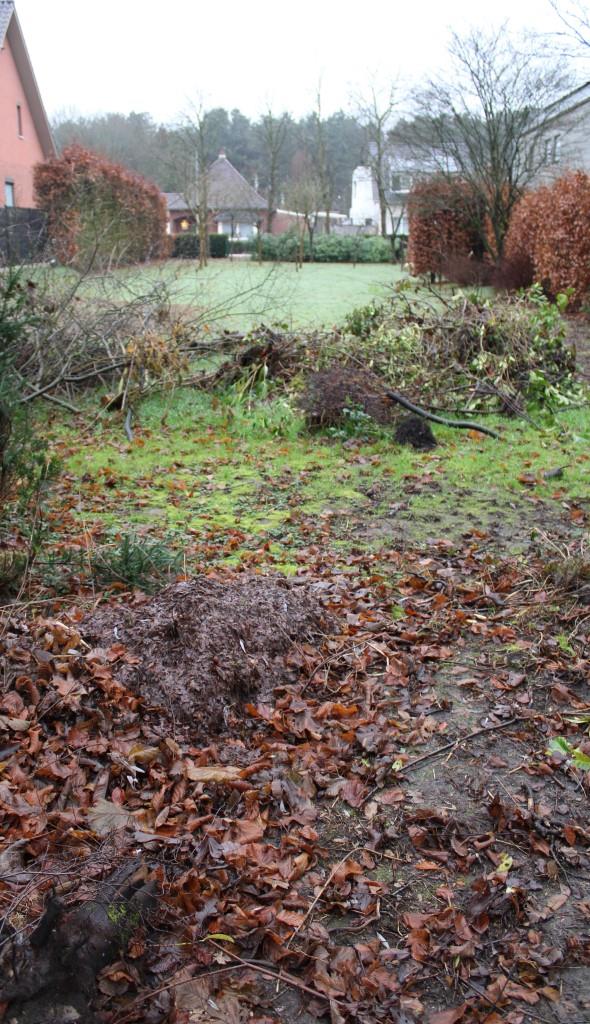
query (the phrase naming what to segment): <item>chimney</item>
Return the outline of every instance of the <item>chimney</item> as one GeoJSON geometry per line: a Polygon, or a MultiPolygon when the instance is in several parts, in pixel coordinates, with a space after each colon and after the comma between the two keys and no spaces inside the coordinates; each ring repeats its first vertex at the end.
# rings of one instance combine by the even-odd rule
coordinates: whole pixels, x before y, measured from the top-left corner
{"type": "Polygon", "coordinates": [[[226,159],[226,153],[224,149],[221,149],[219,153],[219,159],[226,159]]]}

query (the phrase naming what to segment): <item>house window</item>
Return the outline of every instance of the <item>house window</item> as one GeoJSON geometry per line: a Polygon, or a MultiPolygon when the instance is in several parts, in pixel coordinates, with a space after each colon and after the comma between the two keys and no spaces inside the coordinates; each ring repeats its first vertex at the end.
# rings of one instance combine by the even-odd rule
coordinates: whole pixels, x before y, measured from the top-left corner
{"type": "Polygon", "coordinates": [[[23,138],[23,129],[22,110],[21,105],[18,103],[16,108],[17,114],[17,128],[19,137],[23,138]]]}
{"type": "Polygon", "coordinates": [[[399,173],[393,173],[391,181],[391,187],[393,191],[403,191],[408,190],[411,186],[411,178],[409,174],[405,172],[401,172],[399,173]]]}
{"type": "Polygon", "coordinates": [[[15,207],[15,195],[14,182],[10,180],[5,180],[5,207],[15,207]]]}
{"type": "Polygon", "coordinates": [[[552,158],[552,162],[555,164],[559,164],[561,157],[561,136],[558,134],[553,137],[552,158]]]}

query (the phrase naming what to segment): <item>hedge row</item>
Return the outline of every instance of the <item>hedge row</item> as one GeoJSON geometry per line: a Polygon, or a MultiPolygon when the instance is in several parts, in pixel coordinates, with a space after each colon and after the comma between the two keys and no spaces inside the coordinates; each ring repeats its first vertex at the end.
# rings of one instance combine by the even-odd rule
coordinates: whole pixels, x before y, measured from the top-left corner
{"type": "MultiPolygon", "coordinates": [[[[313,254],[308,236],[304,241],[304,260],[318,262],[335,262],[386,263],[392,260],[392,247],[390,239],[379,236],[329,235],[321,234],[314,239],[313,254]]],[[[279,235],[264,234],[260,240],[260,244],[262,259],[268,261],[295,261],[298,255],[300,243],[297,233],[292,231],[279,235]]],[[[405,239],[398,237],[393,252],[393,258],[403,258],[405,239]]]]}
{"type": "Polygon", "coordinates": [[[442,274],[449,259],[467,259],[478,247],[478,239],[473,227],[474,221],[473,202],[469,188],[465,183],[436,176],[416,184],[411,191],[408,204],[409,230],[408,260],[414,274],[442,274]]]}
{"type": "Polygon", "coordinates": [[[139,262],[165,255],[167,249],[166,236],[166,204],[157,187],[119,165],[113,163],[77,145],[65,149],[61,156],[37,165],[34,174],[36,202],[48,215],[48,236],[57,260],[65,264],[76,263],[85,267],[139,262]]]}
{"type": "MultiPolygon", "coordinates": [[[[174,258],[197,259],[199,255],[200,248],[198,235],[194,233],[187,233],[175,236],[172,248],[172,255],[174,258]]],[[[213,258],[224,258],[230,253],[228,234],[216,233],[208,235],[208,255],[213,258]]]]}
{"type": "Polygon", "coordinates": [[[504,257],[499,266],[482,256],[480,243],[472,226],[478,221],[468,185],[438,177],[421,182],[413,188],[409,202],[410,237],[408,259],[414,274],[439,274],[461,284],[488,284],[515,289],[538,281],[550,296],[569,290],[571,294],[570,304],[574,308],[590,298],[590,176],[578,170],[560,178],[551,184],[527,193],[514,208],[505,242],[504,257]]]}
{"type": "MultiPolygon", "coordinates": [[[[392,247],[389,239],[377,236],[352,236],[320,235],[313,241],[313,261],[318,262],[337,262],[384,263],[392,260],[392,247]]],[[[298,257],[300,245],[298,233],[292,231],[279,235],[264,234],[259,238],[229,241],[227,235],[213,234],[209,236],[209,254],[213,257],[223,257],[234,254],[250,253],[255,257],[260,254],[264,261],[295,261],[298,257]]],[[[194,259],[199,256],[199,238],[193,233],[176,236],[171,254],[175,257],[194,259]]],[[[396,239],[393,258],[400,259],[404,257],[406,240],[401,236],[396,239]]],[[[309,237],[304,241],[304,261],[311,261],[312,255],[309,237]]]]}
{"type": "Polygon", "coordinates": [[[539,188],[525,195],[514,210],[506,241],[506,252],[509,259],[530,259],[534,277],[552,297],[571,288],[571,306],[578,306],[590,297],[590,177],[582,172],[575,172],[558,179],[553,184],[539,188]]]}

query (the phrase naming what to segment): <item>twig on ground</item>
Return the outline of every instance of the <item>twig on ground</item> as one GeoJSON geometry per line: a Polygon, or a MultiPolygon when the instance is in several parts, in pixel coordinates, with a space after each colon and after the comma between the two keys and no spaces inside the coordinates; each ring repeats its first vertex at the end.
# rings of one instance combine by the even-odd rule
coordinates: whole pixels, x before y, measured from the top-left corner
{"type": "Polygon", "coordinates": [[[241,968],[245,968],[265,975],[275,981],[284,983],[305,992],[313,997],[333,1002],[340,1006],[344,1006],[341,1002],[311,988],[292,975],[282,971],[279,973],[268,968],[256,961],[250,961],[242,958],[219,945],[213,940],[208,940],[218,949],[222,950],[224,954],[231,957],[235,962],[219,969],[205,971],[192,977],[171,982],[151,990],[134,1001],[128,1008],[129,1012],[125,1016],[118,1019],[115,1024],[123,1024],[131,1018],[133,1010],[147,1000],[151,1000],[157,995],[175,988],[190,984],[201,979],[207,980],[215,976],[231,972],[241,968]]]}
{"type": "MultiPolygon", "coordinates": [[[[397,770],[396,775],[400,775],[410,770],[429,759],[440,755],[479,736],[501,730],[509,727],[520,721],[524,720],[524,716],[514,717],[505,722],[488,727],[483,727],[473,731],[465,736],[456,739],[416,758],[401,767],[397,770]]],[[[362,802],[361,806],[365,805],[379,790],[381,786],[376,786],[369,793],[362,802]]]]}
{"type": "Polygon", "coordinates": [[[302,920],[293,932],[288,941],[285,948],[289,948],[293,940],[300,931],[311,914],[338,870],[346,861],[350,857],[359,852],[362,848],[356,847],[347,853],[332,869],[328,877],[323,885],[312,901],[305,914],[302,920]]]}
{"type": "Polygon", "coordinates": [[[41,397],[45,400],[64,408],[69,411],[75,414],[80,414],[81,410],[72,404],[62,399],[48,393],[44,393],[41,397]]]}

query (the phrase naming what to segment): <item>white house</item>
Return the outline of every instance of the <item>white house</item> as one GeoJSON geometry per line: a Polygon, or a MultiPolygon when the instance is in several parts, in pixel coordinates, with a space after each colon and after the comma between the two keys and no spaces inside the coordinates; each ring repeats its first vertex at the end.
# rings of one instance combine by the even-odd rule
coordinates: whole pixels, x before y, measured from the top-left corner
{"type": "MultiPolygon", "coordinates": [[[[353,225],[359,228],[364,227],[367,232],[381,233],[381,215],[377,185],[371,167],[361,165],[354,169],[352,179],[352,197],[349,218],[353,225]]],[[[412,174],[406,170],[401,171],[391,163],[388,170],[389,187],[386,191],[386,235],[408,235],[407,201],[412,181],[412,174]]]]}

